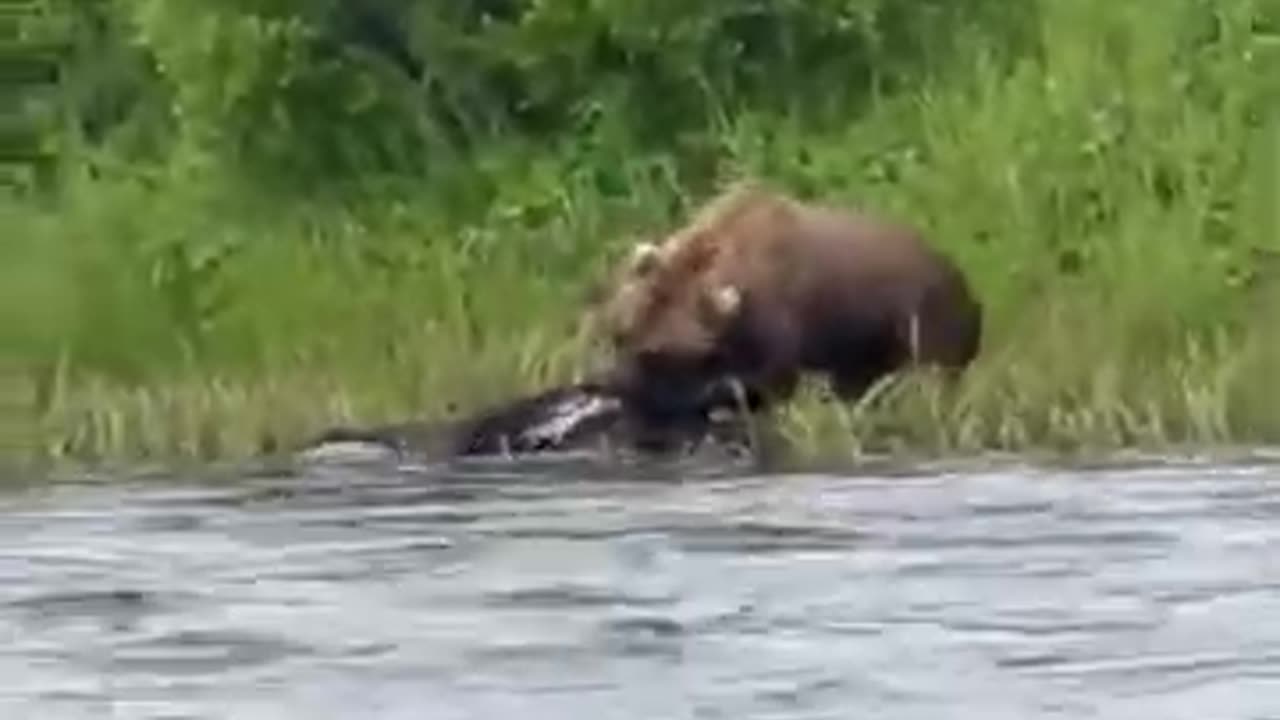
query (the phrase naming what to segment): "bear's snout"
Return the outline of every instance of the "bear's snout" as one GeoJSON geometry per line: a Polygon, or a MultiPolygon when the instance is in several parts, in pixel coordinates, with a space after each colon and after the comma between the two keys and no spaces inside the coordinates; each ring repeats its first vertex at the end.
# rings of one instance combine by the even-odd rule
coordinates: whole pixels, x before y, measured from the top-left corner
{"type": "Polygon", "coordinates": [[[670,380],[694,375],[701,363],[698,359],[691,357],[684,357],[674,353],[657,350],[645,350],[637,353],[634,362],[636,366],[637,373],[654,378],[666,378],[670,380]]]}
{"type": "Polygon", "coordinates": [[[660,418],[702,414],[706,412],[707,398],[718,378],[709,365],[709,358],[658,351],[649,352],[639,351],[621,361],[614,377],[615,388],[628,404],[642,414],[660,418]]]}

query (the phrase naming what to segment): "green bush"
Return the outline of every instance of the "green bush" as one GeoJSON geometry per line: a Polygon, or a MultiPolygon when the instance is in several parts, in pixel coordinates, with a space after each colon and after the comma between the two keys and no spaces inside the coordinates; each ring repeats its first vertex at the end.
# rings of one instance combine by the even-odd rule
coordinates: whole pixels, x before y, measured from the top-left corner
{"type": "Polygon", "coordinates": [[[1112,2],[1108,0],[782,0],[700,4],[619,0],[496,0],[444,3],[313,0],[69,0],[56,4],[70,48],[64,63],[61,183],[3,205],[8,239],[0,245],[0,341],[20,377],[29,378],[43,452],[232,452],[266,437],[295,437],[336,419],[429,414],[563,379],[582,366],[573,331],[583,292],[631,237],[669,230],[726,178],[751,174],[804,197],[868,206],[917,223],[971,275],[989,313],[983,356],[962,393],[937,406],[926,391],[887,402],[879,418],[822,420],[825,406],[805,409],[796,428],[856,427],[859,448],[881,433],[939,447],[1017,446],[1059,441],[1276,440],[1280,423],[1264,377],[1275,368],[1280,228],[1280,5],[1274,0],[1112,2]]]}

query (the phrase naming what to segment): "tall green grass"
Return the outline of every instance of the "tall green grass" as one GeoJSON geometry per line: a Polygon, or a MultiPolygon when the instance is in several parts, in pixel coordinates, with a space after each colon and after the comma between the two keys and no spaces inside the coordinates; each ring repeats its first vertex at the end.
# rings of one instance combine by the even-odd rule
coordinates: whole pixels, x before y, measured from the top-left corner
{"type": "MultiPolygon", "coordinates": [[[[1110,0],[1035,0],[1036,13],[1016,16],[1034,42],[1012,49],[978,28],[964,28],[956,49],[914,83],[879,93],[844,122],[813,122],[803,109],[721,105],[707,120],[716,140],[706,179],[755,176],[803,197],[870,208],[916,223],[969,274],[987,312],[982,355],[957,388],[918,378],[892,383],[856,408],[820,401],[821,391],[808,392],[781,413],[783,430],[807,453],[848,457],[865,451],[968,452],[986,449],[1092,448],[1183,443],[1269,443],[1280,436],[1280,168],[1280,9],[1273,0],[1114,3],[1110,0]]],[[[396,188],[350,201],[246,191],[244,178],[174,163],[153,172],[68,180],[56,202],[14,201],[3,207],[6,239],[0,246],[0,334],[26,449],[41,457],[234,456],[294,443],[332,423],[448,414],[570,378],[589,361],[575,325],[586,289],[632,237],[667,231],[712,191],[710,183],[690,181],[679,150],[636,149],[605,130],[557,143],[495,142],[475,155],[474,176],[485,192],[431,185],[418,195],[396,188]]]]}

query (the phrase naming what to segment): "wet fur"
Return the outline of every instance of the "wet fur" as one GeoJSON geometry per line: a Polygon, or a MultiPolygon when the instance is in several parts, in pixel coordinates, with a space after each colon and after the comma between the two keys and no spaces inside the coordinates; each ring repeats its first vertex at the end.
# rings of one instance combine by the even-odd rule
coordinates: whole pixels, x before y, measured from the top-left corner
{"type": "Polygon", "coordinates": [[[664,423],[652,423],[628,411],[616,396],[597,382],[583,382],[552,388],[483,409],[462,419],[434,422],[409,422],[362,428],[338,427],[329,429],[303,446],[309,448],[338,443],[376,444],[400,455],[418,454],[435,459],[528,455],[532,454],[609,448],[628,448],[653,453],[669,453],[711,441],[727,444],[742,443],[745,430],[735,424],[713,421],[708,414],[696,413],[667,419],[664,423]]]}

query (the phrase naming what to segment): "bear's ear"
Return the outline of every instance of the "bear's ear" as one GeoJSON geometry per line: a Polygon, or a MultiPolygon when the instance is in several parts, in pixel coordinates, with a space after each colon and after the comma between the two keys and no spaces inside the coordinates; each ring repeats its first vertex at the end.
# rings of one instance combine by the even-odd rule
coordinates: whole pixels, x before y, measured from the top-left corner
{"type": "Polygon", "coordinates": [[[634,247],[630,255],[628,267],[631,274],[637,276],[643,276],[649,274],[661,264],[661,250],[656,244],[649,242],[641,242],[634,247]]]}
{"type": "Polygon", "coordinates": [[[710,291],[708,298],[711,307],[717,316],[722,319],[731,318],[737,314],[741,307],[742,301],[741,291],[736,287],[731,285],[724,285],[710,291]]]}

